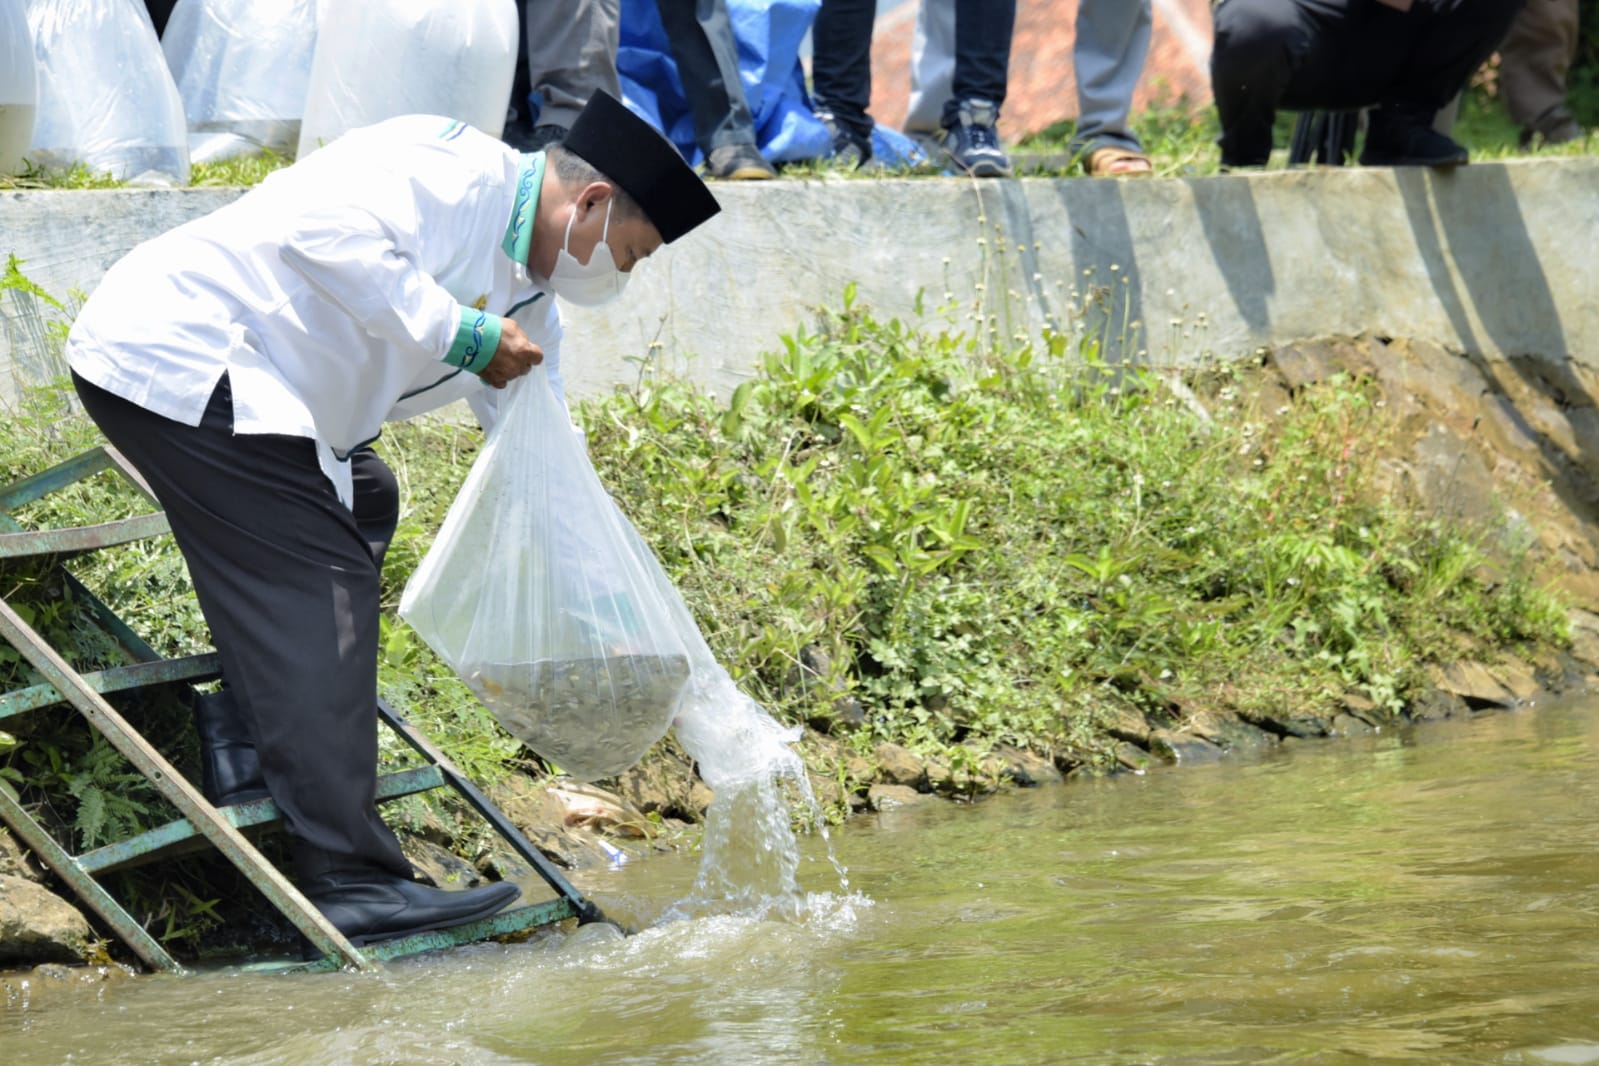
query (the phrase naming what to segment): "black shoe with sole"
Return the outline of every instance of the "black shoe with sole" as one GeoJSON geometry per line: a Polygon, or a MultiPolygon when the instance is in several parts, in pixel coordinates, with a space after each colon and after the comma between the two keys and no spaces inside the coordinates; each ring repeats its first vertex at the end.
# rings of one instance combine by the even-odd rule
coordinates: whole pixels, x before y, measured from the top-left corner
{"type": "Polygon", "coordinates": [[[1362,166],[1412,166],[1453,167],[1470,162],[1468,150],[1448,136],[1433,129],[1430,116],[1379,107],[1371,113],[1365,140],[1359,161],[1362,166]]]}
{"type": "Polygon", "coordinates": [[[302,893],[355,945],[453,927],[493,916],[517,899],[521,891],[515,884],[500,882],[465,890],[440,889],[380,871],[354,873],[324,873],[300,885],[302,893]]]}
{"type": "Polygon", "coordinates": [[[831,112],[824,109],[816,111],[816,115],[828,129],[831,140],[831,154],[828,158],[836,165],[850,169],[863,169],[872,161],[873,153],[869,136],[864,136],[842,122],[831,112]]]}

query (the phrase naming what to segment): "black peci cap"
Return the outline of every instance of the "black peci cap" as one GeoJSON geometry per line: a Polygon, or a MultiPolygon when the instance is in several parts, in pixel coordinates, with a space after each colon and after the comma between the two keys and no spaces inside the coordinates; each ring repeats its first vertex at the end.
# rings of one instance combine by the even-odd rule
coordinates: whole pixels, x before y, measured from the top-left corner
{"type": "Polygon", "coordinates": [[[595,91],[559,145],[579,157],[615,183],[636,201],[667,244],[677,239],[715,215],[721,208],[701,177],[691,168],[674,146],[651,125],[605,91],[595,91]]]}

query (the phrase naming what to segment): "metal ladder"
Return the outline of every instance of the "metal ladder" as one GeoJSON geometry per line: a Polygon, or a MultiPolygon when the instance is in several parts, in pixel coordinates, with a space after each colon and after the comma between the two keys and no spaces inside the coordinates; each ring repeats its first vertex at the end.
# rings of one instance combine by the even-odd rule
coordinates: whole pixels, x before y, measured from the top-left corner
{"type": "Polygon", "coordinates": [[[351,944],[240,831],[278,821],[278,810],[269,798],[217,809],[107,701],[106,696],[148,687],[215,680],[221,673],[215,653],[165,660],[60,564],[64,558],[167,533],[167,521],[140,475],[113,447],[103,445],[0,490],[0,561],[55,555],[61,581],[131,662],[80,675],[0,595],[0,633],[44,679],[41,683],[0,695],[0,720],[66,701],[159,791],[181,816],[165,825],[81,854],[70,853],[4,788],[0,786],[0,818],[150,969],[179,973],[184,968],[97,881],[99,875],[211,846],[220,851],[321,954],[317,960],[286,964],[282,969],[372,969],[380,961],[532,930],[574,917],[580,924],[606,919],[429,739],[380,700],[379,718],[418,754],[427,765],[381,776],[377,796],[383,800],[451,786],[553,890],[556,898],[508,910],[471,924],[390,940],[360,949],[351,944]],[[156,510],[99,525],[48,530],[25,530],[14,516],[15,510],[105,470],[126,478],[156,510]]]}

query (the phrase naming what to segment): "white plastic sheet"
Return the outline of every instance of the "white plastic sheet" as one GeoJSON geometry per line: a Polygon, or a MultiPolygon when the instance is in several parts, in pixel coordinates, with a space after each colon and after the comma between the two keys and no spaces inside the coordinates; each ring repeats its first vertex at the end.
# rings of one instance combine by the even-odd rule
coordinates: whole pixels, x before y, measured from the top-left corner
{"type": "Polygon", "coordinates": [[[502,132],[518,53],[519,24],[514,0],[341,0],[323,5],[298,148],[300,159],[346,131],[406,113],[434,114],[458,119],[497,138],[502,132]]]}
{"type": "Polygon", "coordinates": [[[189,181],[189,160],[183,108],[146,9],[139,0],[27,0],[27,17],[37,63],[39,104],[28,158],[42,168],[66,168],[80,161],[93,171],[136,185],[184,185],[189,181]]]}
{"type": "Polygon", "coordinates": [[[22,0],[0,0],[0,175],[14,175],[21,171],[34,126],[37,95],[35,64],[30,34],[22,0]]]}
{"type": "Polygon", "coordinates": [[[161,44],[179,92],[187,119],[191,163],[211,162],[266,149],[287,155],[297,148],[317,32],[315,0],[178,0],[162,34],[161,44]]]}

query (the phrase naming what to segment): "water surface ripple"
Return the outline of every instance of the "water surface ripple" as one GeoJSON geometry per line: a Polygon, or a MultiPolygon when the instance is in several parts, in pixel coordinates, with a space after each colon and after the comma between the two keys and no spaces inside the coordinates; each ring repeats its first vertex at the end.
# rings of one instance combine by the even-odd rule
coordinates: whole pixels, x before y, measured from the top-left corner
{"type": "Polygon", "coordinates": [[[0,1060],[12,1066],[48,1063],[368,1064],[895,1063],[1599,1063],[1599,703],[1486,716],[1364,738],[1305,744],[1216,766],[1066,785],[964,807],[935,802],[861,820],[832,836],[851,883],[846,897],[819,839],[804,840],[799,881],[811,894],[797,917],[686,913],[675,905],[693,892],[698,855],[667,856],[576,879],[606,908],[649,926],[625,941],[595,927],[518,946],[487,945],[392,965],[375,975],[147,977],[86,990],[50,991],[0,1009],[0,1060]]]}

